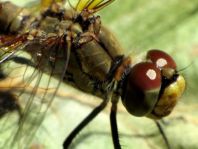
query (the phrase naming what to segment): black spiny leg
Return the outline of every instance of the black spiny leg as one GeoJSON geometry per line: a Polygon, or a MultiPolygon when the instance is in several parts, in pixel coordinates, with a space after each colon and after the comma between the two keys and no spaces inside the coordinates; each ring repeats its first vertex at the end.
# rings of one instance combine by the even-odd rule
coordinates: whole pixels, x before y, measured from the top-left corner
{"type": "Polygon", "coordinates": [[[156,124],[160,132],[160,133],[162,136],[167,147],[167,149],[171,149],[171,147],[165,133],[161,125],[158,121],[155,121],[156,124]]]}
{"type": "Polygon", "coordinates": [[[114,103],[113,101],[112,104],[110,116],[111,130],[112,134],[112,138],[114,146],[114,149],[121,149],[121,146],[119,141],[119,137],[117,125],[116,112],[117,114],[117,99],[114,103]]]}
{"type": "Polygon", "coordinates": [[[108,102],[108,100],[105,100],[97,107],[83,120],[70,134],[65,140],[63,145],[64,149],[68,149],[68,148],[71,144],[73,140],[80,131],[91,121],[105,108],[108,102]]]}

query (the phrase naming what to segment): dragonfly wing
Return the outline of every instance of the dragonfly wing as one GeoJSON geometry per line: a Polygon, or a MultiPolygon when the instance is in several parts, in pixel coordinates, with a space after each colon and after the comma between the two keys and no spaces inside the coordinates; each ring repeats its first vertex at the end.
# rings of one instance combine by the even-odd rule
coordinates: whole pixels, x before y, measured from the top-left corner
{"type": "MultiPolygon", "coordinates": [[[[0,70],[3,76],[0,82],[0,91],[8,94],[14,98],[9,100],[17,102],[20,110],[13,110],[18,112],[7,111],[6,117],[3,117],[0,122],[1,128],[0,132],[3,137],[0,137],[1,147],[12,148],[27,148],[31,142],[37,130],[43,121],[47,111],[56,95],[56,94],[65,74],[69,60],[70,45],[70,41],[63,40],[66,38],[57,38],[59,37],[53,39],[53,44],[46,45],[49,41],[49,39],[44,40],[44,45],[45,49],[39,48],[34,49],[35,55],[34,56],[30,54],[33,49],[29,50],[28,47],[30,48],[35,41],[21,43],[21,44],[17,46],[17,50],[11,46],[6,45],[2,43],[1,52],[1,57],[0,70]],[[6,48],[10,48],[11,54],[10,56],[10,52],[5,53],[6,48]],[[61,53],[62,57],[56,53],[61,53]],[[35,59],[36,54],[37,56],[35,59]]],[[[0,107],[2,109],[5,107],[0,107]]]]}

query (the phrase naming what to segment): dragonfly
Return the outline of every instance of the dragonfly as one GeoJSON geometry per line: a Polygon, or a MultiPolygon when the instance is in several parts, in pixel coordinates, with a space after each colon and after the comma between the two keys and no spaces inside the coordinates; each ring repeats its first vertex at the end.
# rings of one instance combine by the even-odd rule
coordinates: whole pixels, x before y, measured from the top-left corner
{"type": "Polygon", "coordinates": [[[113,0],[79,0],[74,6],[70,1],[52,0],[42,0],[39,6],[27,9],[19,7],[9,2],[0,2],[0,22],[1,26],[0,45],[0,74],[1,80],[0,84],[1,106],[1,119],[3,119],[1,132],[6,132],[7,141],[2,144],[2,147],[13,148],[28,148],[36,132],[46,116],[55,99],[59,92],[60,83],[64,82],[84,92],[94,95],[103,99],[101,103],[66,137],[63,143],[63,149],[69,148],[75,138],[84,127],[89,123],[111,102],[110,120],[113,144],[115,149],[120,149],[119,135],[117,125],[116,115],[118,103],[120,99],[129,114],[140,117],[143,116],[153,119],[156,123],[168,148],[171,148],[167,138],[157,120],[169,115],[175,106],[185,89],[185,79],[178,73],[176,63],[171,56],[164,52],[156,49],[151,50],[137,58],[132,59],[131,57],[124,55],[123,50],[116,38],[107,28],[103,26],[100,16],[94,15],[99,11],[113,2],[113,0]],[[9,121],[3,116],[13,112],[18,112],[18,117],[11,118],[10,126],[4,126],[4,123],[9,121]],[[19,127],[10,131],[13,124],[15,124],[19,127]],[[65,8],[63,4],[68,3],[71,8],[65,8]]]}

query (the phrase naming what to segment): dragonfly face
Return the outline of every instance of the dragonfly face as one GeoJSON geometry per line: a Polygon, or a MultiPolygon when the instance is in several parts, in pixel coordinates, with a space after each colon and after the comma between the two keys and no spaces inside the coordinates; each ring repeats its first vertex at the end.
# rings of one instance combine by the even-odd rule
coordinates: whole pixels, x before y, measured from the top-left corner
{"type": "MultiPolygon", "coordinates": [[[[27,118],[33,110],[40,115],[33,116],[34,122],[38,122],[38,127],[55,97],[61,82],[66,82],[83,91],[104,98],[103,102],[78,126],[64,142],[64,149],[68,148],[76,134],[98,114],[106,105],[110,99],[112,102],[111,117],[113,140],[119,140],[117,134],[113,130],[113,125],[118,125],[114,122],[118,97],[122,96],[122,101],[128,112],[136,116],[146,116],[151,118],[158,119],[167,115],[172,111],[178,99],[184,91],[185,83],[183,77],[178,74],[176,70],[176,65],[173,59],[167,54],[158,50],[152,50],[148,52],[143,62],[138,63],[131,68],[132,62],[123,55],[123,51],[117,40],[101,23],[100,17],[94,16],[94,13],[101,9],[112,2],[112,0],[102,1],[104,0],[86,0],[88,1],[79,0],[74,9],[70,10],[64,9],[55,1],[50,2],[43,0],[40,16],[33,15],[26,9],[22,9],[10,3],[0,3],[0,23],[3,27],[1,32],[0,41],[0,63],[4,68],[4,64],[13,61],[22,65],[26,65],[24,73],[18,75],[12,76],[12,71],[6,74],[11,81],[17,83],[10,83],[7,88],[6,94],[0,93],[2,95],[10,99],[9,102],[16,101],[23,97],[26,89],[30,92],[30,96],[25,96],[26,100],[20,116],[19,125],[11,144],[15,144],[16,140],[24,137],[28,132],[32,137],[37,129],[32,126],[25,127],[25,123],[29,120],[27,118]],[[19,54],[22,50],[30,55],[29,60],[19,54]],[[45,79],[45,84],[40,88],[41,81],[45,73],[49,75],[45,79]],[[36,102],[35,95],[40,93],[41,103],[36,102]],[[33,68],[33,70],[27,78],[28,68],[33,68]],[[52,77],[58,79],[57,83],[52,83],[52,77]],[[11,7],[17,13],[15,14],[8,11],[11,7]],[[49,89],[52,89],[50,98],[47,94],[49,89]],[[39,106],[38,111],[34,108],[34,104],[39,106]],[[9,20],[4,16],[10,15],[9,20]],[[15,90],[21,87],[22,91],[15,90]]],[[[18,103],[16,102],[9,108],[4,105],[4,110],[11,111],[20,109],[18,103]]],[[[2,82],[1,87],[6,87],[2,82]]],[[[116,141],[113,145],[116,146],[116,141]]]]}
{"type": "Polygon", "coordinates": [[[173,109],[176,104],[178,99],[182,95],[185,88],[185,81],[183,77],[177,73],[176,69],[176,65],[173,59],[167,54],[161,51],[157,50],[151,50],[147,53],[146,62],[139,63],[132,67],[131,71],[130,71],[126,80],[126,87],[122,97],[122,101],[128,112],[134,115],[139,116],[147,116],[153,118],[161,118],[168,115],[173,109]]]}

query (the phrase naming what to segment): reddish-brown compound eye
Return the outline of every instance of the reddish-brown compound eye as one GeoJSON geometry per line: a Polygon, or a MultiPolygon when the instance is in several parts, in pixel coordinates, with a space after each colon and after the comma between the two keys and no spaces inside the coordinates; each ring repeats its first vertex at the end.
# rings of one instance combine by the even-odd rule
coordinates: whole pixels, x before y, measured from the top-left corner
{"type": "Polygon", "coordinates": [[[162,51],[158,50],[150,50],[147,54],[147,59],[149,59],[159,68],[171,68],[175,70],[176,68],[176,64],[172,57],[166,53],[162,51]]]}
{"type": "Polygon", "coordinates": [[[161,87],[161,74],[160,69],[157,68],[154,63],[148,62],[142,62],[137,64],[131,69],[131,70],[126,81],[125,88],[126,86],[125,91],[122,96],[122,101],[124,105],[128,112],[136,116],[144,116],[150,113],[153,109],[158,99],[159,92],[161,87]]]}

